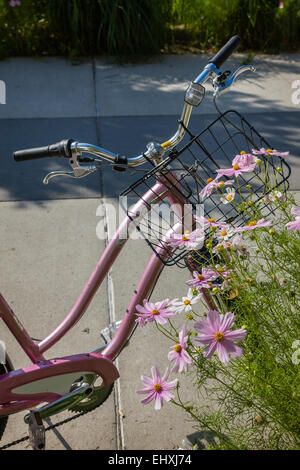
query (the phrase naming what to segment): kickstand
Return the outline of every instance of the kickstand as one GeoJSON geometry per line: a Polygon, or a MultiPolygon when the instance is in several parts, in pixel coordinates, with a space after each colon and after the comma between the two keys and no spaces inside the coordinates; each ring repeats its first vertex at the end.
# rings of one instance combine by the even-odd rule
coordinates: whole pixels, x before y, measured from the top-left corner
{"type": "Polygon", "coordinates": [[[45,440],[46,442],[45,433],[45,428],[43,424],[43,422],[38,412],[31,410],[30,412],[29,419],[29,423],[28,421],[29,426],[28,430],[29,436],[29,441],[31,446],[33,450],[45,450],[45,440]]]}

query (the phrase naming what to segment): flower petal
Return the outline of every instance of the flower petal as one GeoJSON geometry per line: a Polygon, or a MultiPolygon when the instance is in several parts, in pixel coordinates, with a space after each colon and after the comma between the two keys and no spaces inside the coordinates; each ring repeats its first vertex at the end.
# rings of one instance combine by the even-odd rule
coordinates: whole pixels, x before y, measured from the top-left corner
{"type": "Polygon", "coordinates": [[[232,341],[240,341],[244,340],[247,334],[246,330],[244,329],[240,329],[236,330],[227,332],[224,333],[225,339],[232,341]]]}
{"type": "Polygon", "coordinates": [[[221,362],[224,363],[225,363],[229,362],[230,358],[227,351],[226,346],[226,345],[225,341],[221,341],[223,342],[218,342],[217,347],[217,353],[221,362]]]}
{"type": "Polygon", "coordinates": [[[152,366],[151,369],[152,379],[153,377],[153,383],[155,384],[160,383],[161,379],[160,373],[157,367],[156,366],[152,366]]]}
{"type": "Polygon", "coordinates": [[[156,393],[154,390],[152,393],[151,393],[146,397],[142,400],[141,399],[141,403],[145,405],[146,404],[150,403],[154,398],[156,393]]]}
{"type": "Polygon", "coordinates": [[[223,333],[228,330],[233,326],[235,318],[234,314],[231,312],[227,312],[223,317],[221,322],[219,331],[223,333]]]}
{"type": "Polygon", "coordinates": [[[240,357],[243,353],[243,352],[242,348],[241,348],[234,343],[225,339],[224,339],[222,343],[226,348],[228,353],[230,353],[232,357],[240,357]]]}
{"type": "Polygon", "coordinates": [[[213,341],[212,341],[210,345],[206,348],[205,349],[203,353],[205,358],[209,359],[214,353],[217,347],[217,341],[215,340],[213,341]]]}

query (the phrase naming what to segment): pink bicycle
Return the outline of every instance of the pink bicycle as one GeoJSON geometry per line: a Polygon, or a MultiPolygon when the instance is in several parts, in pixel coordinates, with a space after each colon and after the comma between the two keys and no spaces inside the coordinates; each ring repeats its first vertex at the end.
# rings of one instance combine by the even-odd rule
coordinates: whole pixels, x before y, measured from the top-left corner
{"type": "MultiPolygon", "coordinates": [[[[4,298],[0,294],[0,316],[33,364],[15,371],[7,354],[5,364],[0,364],[0,439],[4,431],[8,415],[25,410],[30,410],[24,419],[29,426],[29,435],[33,449],[45,449],[45,430],[42,420],[66,410],[87,412],[102,404],[109,395],[119,374],[114,361],[128,342],[136,327],[136,305],[149,298],[164,266],[177,265],[193,269],[196,262],[205,263],[205,245],[194,254],[170,245],[170,239],[174,233],[182,233],[195,228],[194,215],[201,204],[199,192],[224,161],[230,162],[233,156],[242,149],[247,150],[271,147],[238,112],[228,111],[221,115],[197,136],[191,135],[188,125],[193,106],[199,106],[204,96],[204,82],[211,80],[215,90],[215,98],[231,86],[237,76],[244,71],[254,69],[250,66],[242,66],[232,74],[220,71],[221,65],[239,45],[240,37],[234,36],[215,56],[186,90],[185,101],[177,131],[167,142],[148,144],[146,152],[136,157],[127,158],[89,144],[66,140],[46,147],[22,150],[13,153],[17,162],[49,157],[66,157],[71,167],[71,172],[60,171],[49,173],[44,180],[45,185],[52,178],[59,175],[66,175],[78,178],[86,176],[100,168],[102,160],[107,160],[117,172],[149,162],[154,167],[124,192],[123,196],[135,198],[135,202],[127,211],[127,215],[110,241],[73,307],[61,324],[43,340],[36,343],[22,325],[4,298]],[[60,340],[76,324],[86,311],[93,297],[130,236],[132,226],[143,235],[153,252],[139,282],[121,323],[108,343],[86,353],[46,360],[44,353],[60,340]],[[158,207],[162,203],[171,208],[172,218],[163,218],[158,207]],[[157,209],[160,223],[150,224],[147,216],[157,209]],[[185,135],[190,137],[181,150],[177,147],[185,135]],[[90,156],[81,156],[86,152],[90,156]],[[99,378],[103,382],[98,386],[99,378]]],[[[206,201],[205,213],[217,220],[224,219],[229,223],[240,224],[247,215],[239,212],[231,205],[221,208],[218,200],[212,195],[206,201]]],[[[276,185],[284,185],[289,175],[289,167],[278,157],[267,164],[266,172],[276,185]],[[278,173],[278,165],[282,171],[278,173]]],[[[240,179],[241,191],[251,181],[252,175],[240,179]]],[[[214,306],[207,290],[203,289],[202,293],[209,306],[214,306]]],[[[257,201],[263,200],[256,178],[255,196],[257,201]]]]}

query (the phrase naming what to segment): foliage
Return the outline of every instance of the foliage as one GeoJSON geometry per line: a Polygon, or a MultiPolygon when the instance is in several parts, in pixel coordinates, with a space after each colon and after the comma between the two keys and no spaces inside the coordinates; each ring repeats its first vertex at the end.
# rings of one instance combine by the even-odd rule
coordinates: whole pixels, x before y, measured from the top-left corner
{"type": "MultiPolygon", "coordinates": [[[[172,402],[184,409],[194,421],[197,431],[215,437],[207,447],[211,449],[298,449],[300,442],[300,320],[299,316],[300,288],[300,208],[295,205],[294,196],[276,185],[277,176],[272,182],[268,175],[269,160],[273,158],[271,149],[260,149],[259,156],[242,153],[234,158],[232,169],[219,169],[220,175],[237,173],[231,184],[237,187],[237,192],[224,186],[218,179],[209,181],[206,188],[212,190],[210,185],[216,183],[213,190],[220,195],[220,203],[231,204],[246,215],[244,225],[235,229],[227,225],[218,229],[214,219],[204,219],[211,224],[206,242],[207,254],[193,249],[188,251],[188,256],[193,264],[193,279],[187,283],[193,287],[193,298],[190,292],[181,300],[164,301],[164,308],[167,313],[164,325],[156,323],[157,329],[170,340],[170,346],[180,343],[181,347],[174,346],[173,351],[177,351],[178,361],[183,349],[192,360],[192,364],[185,363],[194,384],[194,401],[186,403],[181,399],[181,388],[177,387],[177,398],[173,397],[172,402]],[[203,283],[214,306],[208,312],[206,303],[204,313],[196,306],[203,283]],[[238,171],[254,174],[253,185],[247,185],[248,191],[241,194],[238,171]],[[253,204],[255,178],[264,183],[266,196],[253,204]],[[184,333],[178,333],[176,316],[185,309],[186,314],[184,333]],[[243,349],[229,341],[230,337],[240,341],[243,349]],[[264,219],[266,205],[273,211],[264,219]],[[229,321],[229,317],[234,318],[234,331],[229,321]],[[223,352],[224,348],[232,354],[230,358],[223,352]],[[171,319],[170,311],[176,312],[171,319]],[[219,316],[218,324],[215,315],[219,316]]],[[[152,315],[143,313],[138,320],[142,325],[157,318],[152,315]]],[[[186,245],[188,237],[191,241],[198,229],[182,238],[186,245]]]]}
{"type": "Polygon", "coordinates": [[[266,52],[277,52],[287,50],[294,50],[299,48],[300,30],[300,0],[288,0],[281,2],[274,0],[216,0],[212,1],[208,0],[174,0],[172,5],[173,19],[173,25],[184,25],[191,33],[188,38],[196,45],[202,49],[212,48],[213,49],[221,47],[233,34],[238,34],[242,37],[244,49],[266,52]],[[279,8],[280,3],[283,3],[283,7],[279,8]]]}
{"type": "Polygon", "coordinates": [[[287,0],[280,2],[273,0],[145,0],[38,0],[20,0],[20,5],[10,6],[11,0],[0,0],[0,57],[19,55],[52,55],[87,56],[106,53],[119,56],[160,53],[162,51],[177,51],[177,45],[186,45],[185,50],[191,50],[192,45],[201,50],[215,50],[222,46],[233,34],[239,34],[243,40],[242,49],[266,52],[292,51],[300,48],[300,0],[287,0]],[[278,7],[282,2],[283,8],[278,7]]]}
{"type": "Polygon", "coordinates": [[[11,7],[8,0],[0,0],[0,33],[1,37],[0,56],[18,55],[51,54],[78,56],[105,53],[120,55],[159,53],[166,41],[165,15],[167,2],[163,4],[157,0],[145,0],[141,2],[137,0],[62,0],[22,0],[20,6],[11,7]]]}

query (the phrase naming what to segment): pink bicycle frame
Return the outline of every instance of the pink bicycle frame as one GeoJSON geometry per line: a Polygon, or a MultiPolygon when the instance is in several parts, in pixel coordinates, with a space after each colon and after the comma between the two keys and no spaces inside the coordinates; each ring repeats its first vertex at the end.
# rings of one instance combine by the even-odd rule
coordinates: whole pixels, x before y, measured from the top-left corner
{"type": "MultiPolygon", "coordinates": [[[[9,414],[36,406],[39,403],[47,401],[51,402],[61,396],[52,393],[26,394],[13,394],[12,389],[44,378],[72,372],[91,371],[101,376],[105,385],[112,383],[120,375],[112,362],[124,346],[136,323],[135,307],[149,296],[164,265],[154,252],[144,271],[119,328],[110,343],[102,350],[100,354],[96,352],[84,355],[76,355],[49,361],[45,360],[43,353],[55,344],[78,322],[85,312],[101,284],[129,237],[129,228],[133,221],[127,216],[120,225],[117,231],[108,244],[75,304],[62,323],[50,334],[38,344],[34,342],[19,321],[3,297],[0,294],[0,316],[34,365],[20,370],[7,373],[0,376],[0,416],[9,414]]],[[[162,182],[157,181],[155,185],[137,202],[132,210],[133,213],[139,213],[146,209],[150,210],[151,204],[159,198],[161,202],[166,197],[174,207],[182,209],[186,201],[176,192],[167,190],[162,182]]],[[[168,256],[169,249],[161,247],[158,252],[162,258],[168,256]]],[[[203,290],[206,302],[211,306],[209,298],[203,290]]]]}

